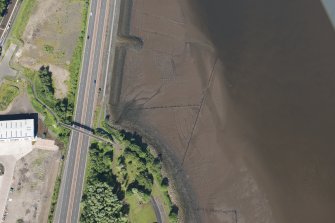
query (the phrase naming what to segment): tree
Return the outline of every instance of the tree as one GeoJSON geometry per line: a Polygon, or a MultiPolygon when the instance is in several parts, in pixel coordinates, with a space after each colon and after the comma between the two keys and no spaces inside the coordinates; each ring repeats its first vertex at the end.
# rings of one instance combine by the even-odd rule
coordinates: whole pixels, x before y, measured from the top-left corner
{"type": "Polygon", "coordinates": [[[84,201],[84,205],[83,212],[81,218],[81,222],[86,223],[126,223],[127,221],[125,210],[128,210],[124,206],[125,204],[121,201],[118,198],[113,192],[111,187],[107,184],[108,183],[96,181],[92,184],[88,185],[85,192],[84,201]]]}
{"type": "Polygon", "coordinates": [[[39,76],[41,81],[43,85],[42,93],[44,93],[48,98],[48,96],[51,97],[53,96],[55,90],[54,89],[52,79],[52,73],[49,69],[49,66],[42,66],[39,71],[39,76]]]}
{"type": "Polygon", "coordinates": [[[169,185],[169,179],[166,177],[165,176],[162,180],[161,185],[163,187],[168,187],[169,185]]]}
{"type": "Polygon", "coordinates": [[[0,12],[1,16],[4,16],[6,10],[9,2],[8,0],[0,0],[0,12]]]}

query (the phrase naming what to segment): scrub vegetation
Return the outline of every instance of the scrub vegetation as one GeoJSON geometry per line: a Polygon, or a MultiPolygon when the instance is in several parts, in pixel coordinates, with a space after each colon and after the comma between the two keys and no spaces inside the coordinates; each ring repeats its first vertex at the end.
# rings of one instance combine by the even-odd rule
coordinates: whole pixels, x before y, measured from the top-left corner
{"type": "MultiPolygon", "coordinates": [[[[68,87],[67,95],[63,98],[60,99],[55,97],[55,85],[53,75],[48,66],[41,66],[39,70],[35,71],[30,67],[25,67],[19,62],[15,64],[15,68],[19,70],[28,79],[30,83],[27,88],[32,104],[35,110],[43,117],[43,121],[50,131],[56,135],[58,141],[62,142],[64,147],[67,147],[70,131],[58,125],[57,121],[54,115],[56,114],[60,121],[67,123],[71,123],[74,110],[74,106],[76,98],[77,87],[81,64],[82,60],[82,56],[85,37],[89,0],[75,0],[82,2],[81,7],[82,18],[81,22],[80,33],[70,57],[69,62],[65,67],[70,72],[70,77],[68,83],[67,81],[68,87]]],[[[12,27],[9,40],[24,47],[24,39],[23,35],[27,27],[30,15],[35,12],[38,1],[36,0],[24,0],[21,4],[18,14],[12,27]]],[[[52,222],[59,191],[60,187],[60,177],[58,175],[52,198],[48,222],[52,222]]],[[[59,52],[52,44],[42,42],[43,52],[49,57],[59,52]]],[[[49,64],[43,62],[41,64],[49,64]]]]}
{"type": "Polygon", "coordinates": [[[137,136],[133,137],[127,133],[115,130],[104,129],[105,132],[109,132],[113,137],[117,143],[114,147],[100,142],[96,142],[92,143],[89,151],[89,163],[86,172],[86,185],[83,196],[81,222],[105,222],[102,220],[107,215],[113,215],[116,222],[131,222],[144,223],[157,221],[152,201],[152,199],[157,199],[162,203],[164,210],[162,218],[168,219],[171,222],[178,222],[178,207],[172,202],[168,192],[169,184],[168,178],[162,175],[162,162],[160,156],[155,155],[148,145],[137,140],[137,136]],[[114,199],[112,207],[109,200],[105,200],[106,193],[109,193],[109,199],[114,199]]]}
{"type": "Polygon", "coordinates": [[[42,66],[35,77],[34,84],[35,84],[36,92],[37,95],[48,107],[53,108],[54,111],[63,123],[71,124],[72,118],[74,103],[69,103],[68,98],[58,99],[55,98],[55,90],[53,82],[52,73],[49,69],[49,67],[47,66],[42,66]]]}
{"type": "MultiPolygon", "coordinates": [[[[28,79],[30,79],[34,87],[36,95],[46,106],[52,110],[53,114],[52,114],[39,102],[34,98],[32,86],[28,89],[28,93],[30,93],[32,104],[36,111],[44,116],[44,121],[51,131],[56,134],[63,143],[67,146],[68,139],[70,132],[69,130],[58,126],[54,114],[65,124],[71,124],[73,115],[80,69],[82,57],[87,18],[89,0],[80,0],[84,2],[82,12],[83,17],[81,27],[81,33],[78,39],[69,65],[70,81],[68,82],[69,90],[66,97],[60,99],[55,97],[55,87],[53,75],[48,66],[43,66],[37,71],[25,68],[23,72],[28,79]]],[[[44,45],[44,50],[49,53],[53,53],[54,49],[51,45],[44,45]]],[[[19,32],[19,40],[22,36],[23,30],[22,32],[19,32]]],[[[18,24],[22,24],[19,21],[18,24]]]]}
{"type": "Polygon", "coordinates": [[[16,82],[12,81],[5,80],[1,85],[0,88],[0,111],[2,111],[6,110],[13,100],[19,95],[20,91],[19,85],[16,82]]]}

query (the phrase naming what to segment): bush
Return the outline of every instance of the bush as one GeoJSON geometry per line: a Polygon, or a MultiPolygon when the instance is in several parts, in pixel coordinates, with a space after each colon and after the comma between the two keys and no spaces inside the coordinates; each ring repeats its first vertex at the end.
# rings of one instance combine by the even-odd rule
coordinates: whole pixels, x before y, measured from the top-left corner
{"type": "Polygon", "coordinates": [[[52,72],[49,70],[49,66],[42,66],[39,71],[39,77],[42,84],[43,85],[39,87],[41,88],[40,90],[42,94],[49,97],[53,97],[55,90],[53,85],[52,76],[52,72]]]}
{"type": "Polygon", "coordinates": [[[54,51],[54,47],[50,45],[44,45],[44,49],[47,53],[52,54],[54,51]]]}
{"type": "Polygon", "coordinates": [[[161,182],[161,186],[165,188],[169,186],[169,181],[167,177],[164,177],[161,182]]]}
{"type": "Polygon", "coordinates": [[[178,222],[178,215],[179,209],[176,205],[172,205],[171,208],[169,215],[169,218],[170,222],[174,223],[177,222],[178,222]]]}
{"type": "Polygon", "coordinates": [[[10,83],[5,81],[0,87],[0,109],[1,111],[5,110],[19,93],[20,91],[18,87],[14,85],[10,84],[10,83]]]}

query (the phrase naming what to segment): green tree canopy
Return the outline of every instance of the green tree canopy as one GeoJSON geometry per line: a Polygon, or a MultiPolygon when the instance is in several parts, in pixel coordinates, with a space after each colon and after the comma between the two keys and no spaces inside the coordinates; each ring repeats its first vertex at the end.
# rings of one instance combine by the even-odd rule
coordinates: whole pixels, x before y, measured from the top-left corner
{"type": "Polygon", "coordinates": [[[127,218],[125,217],[123,212],[124,206],[123,202],[119,200],[115,194],[113,193],[112,188],[107,183],[97,181],[87,186],[86,193],[84,199],[85,204],[83,210],[81,218],[81,222],[86,223],[127,223],[127,218]]]}
{"type": "Polygon", "coordinates": [[[3,17],[3,15],[8,5],[8,2],[10,1],[6,0],[0,0],[0,13],[3,17]]]}

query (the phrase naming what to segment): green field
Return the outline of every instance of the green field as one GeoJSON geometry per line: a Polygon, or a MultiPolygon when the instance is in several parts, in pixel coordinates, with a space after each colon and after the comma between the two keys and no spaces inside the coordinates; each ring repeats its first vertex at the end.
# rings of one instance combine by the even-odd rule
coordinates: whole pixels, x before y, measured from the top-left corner
{"type": "Polygon", "coordinates": [[[0,89],[0,110],[3,111],[7,109],[7,108],[10,104],[15,98],[15,97],[19,95],[20,91],[19,87],[13,83],[9,81],[5,81],[1,84],[0,89]]]}
{"type": "Polygon", "coordinates": [[[157,221],[154,210],[150,202],[144,203],[140,203],[141,201],[140,197],[136,195],[129,195],[131,196],[126,196],[126,197],[125,201],[129,204],[130,208],[129,214],[128,218],[131,223],[152,223],[157,221]]]}

